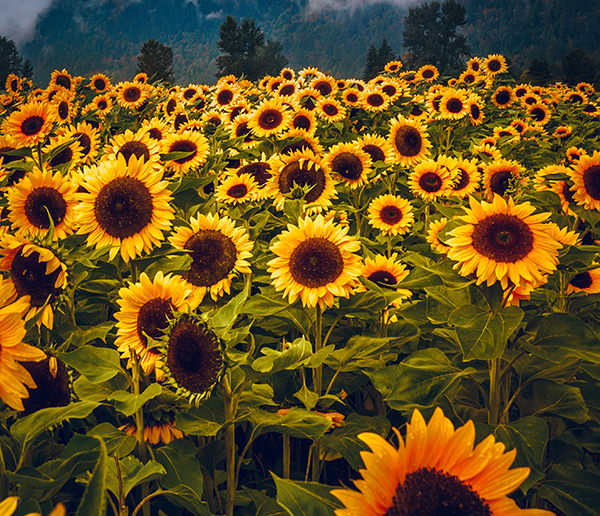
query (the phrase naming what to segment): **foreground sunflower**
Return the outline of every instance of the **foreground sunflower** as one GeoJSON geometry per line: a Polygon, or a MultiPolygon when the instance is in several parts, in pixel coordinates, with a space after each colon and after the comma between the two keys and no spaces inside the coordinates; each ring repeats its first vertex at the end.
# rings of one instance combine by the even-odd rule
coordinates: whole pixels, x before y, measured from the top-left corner
{"type": "Polygon", "coordinates": [[[403,166],[407,167],[420,162],[428,156],[431,145],[427,137],[426,126],[422,125],[418,120],[410,120],[400,116],[391,122],[389,136],[389,141],[396,155],[396,160],[403,166]]]}
{"type": "Polygon", "coordinates": [[[368,212],[369,216],[369,222],[374,228],[378,229],[385,235],[390,234],[394,236],[406,233],[414,221],[414,217],[413,208],[409,201],[400,197],[389,194],[385,194],[378,197],[371,202],[368,212]]]}
{"type": "Polygon", "coordinates": [[[12,137],[19,147],[28,147],[43,142],[50,131],[55,120],[54,107],[47,103],[36,103],[24,104],[18,111],[15,111],[6,118],[2,127],[2,131],[4,134],[12,137]]]}
{"type": "Polygon", "coordinates": [[[149,251],[163,239],[163,232],[170,228],[174,213],[169,203],[171,199],[166,182],[162,180],[162,171],[154,169],[151,162],[138,161],[133,154],[127,163],[120,153],[117,159],[101,163],[94,172],[87,174],[82,186],[85,192],[80,194],[81,203],[76,209],[78,222],[80,223],[79,234],[89,234],[87,243],[97,247],[112,246],[109,254],[111,261],[120,252],[125,262],[149,251]]]}
{"type": "Polygon", "coordinates": [[[475,272],[477,277],[477,285],[486,282],[489,287],[498,280],[506,291],[509,285],[524,286],[531,282],[541,283],[543,274],[551,274],[556,268],[558,261],[558,249],[563,246],[549,234],[549,225],[542,222],[551,215],[548,213],[534,214],[535,208],[528,202],[516,205],[511,197],[508,201],[496,194],[493,203],[479,202],[473,198],[470,199],[470,208],[464,208],[467,214],[460,217],[466,224],[450,232],[451,239],[446,242],[452,249],[447,253],[450,259],[458,261],[454,268],[461,267],[460,274],[465,276],[475,272]]]}
{"type": "Polygon", "coordinates": [[[359,492],[347,489],[335,489],[330,492],[343,503],[345,508],[335,510],[336,516],[544,516],[553,516],[552,512],[536,509],[521,509],[507,495],[515,490],[529,476],[529,468],[516,468],[509,470],[516,456],[516,448],[504,454],[505,448],[504,443],[497,443],[493,435],[489,436],[474,448],[475,428],[471,420],[457,430],[438,407],[428,424],[418,410],[414,411],[404,440],[396,430],[399,446],[395,448],[377,434],[363,433],[358,435],[372,450],[360,452],[366,468],[361,470],[362,479],[354,481],[359,492]]]}
{"type": "Polygon", "coordinates": [[[372,161],[370,155],[364,151],[354,142],[338,143],[331,147],[324,159],[324,164],[331,170],[333,177],[340,180],[350,188],[355,189],[367,183],[369,174],[372,172],[372,161]]]}
{"type": "Polygon", "coordinates": [[[579,160],[573,169],[571,176],[574,185],[571,189],[573,192],[573,199],[577,204],[582,205],[587,209],[591,209],[600,210],[600,152],[594,151],[592,156],[582,154],[579,160]]]}
{"type": "Polygon", "coordinates": [[[267,137],[279,134],[289,128],[292,120],[292,116],[290,111],[280,99],[270,99],[262,102],[250,115],[248,126],[257,137],[267,137]]]}
{"type": "Polygon", "coordinates": [[[178,174],[183,174],[204,164],[209,152],[209,143],[205,136],[199,132],[190,130],[186,130],[179,134],[174,134],[167,136],[162,141],[162,150],[164,154],[183,153],[189,154],[179,158],[167,160],[165,163],[166,167],[178,174]]]}
{"type": "Polygon", "coordinates": [[[182,275],[187,286],[191,286],[200,300],[209,292],[214,302],[225,293],[230,294],[230,287],[234,277],[241,273],[250,273],[251,269],[248,260],[252,255],[253,242],[249,240],[248,234],[243,228],[235,227],[235,222],[227,216],[221,217],[209,213],[208,215],[199,214],[197,218],[191,218],[189,223],[191,227],[179,226],[169,239],[170,243],[177,249],[188,251],[192,261],[189,270],[182,275]]]}
{"type": "Polygon", "coordinates": [[[288,230],[279,235],[278,241],[273,244],[270,249],[277,257],[268,262],[271,278],[276,290],[284,290],[284,297],[289,295],[290,303],[294,303],[299,296],[304,306],[313,307],[318,304],[322,308],[333,305],[335,296],[348,297],[357,283],[357,278],[360,274],[360,257],[354,254],[360,249],[360,242],[347,235],[348,228],[337,225],[332,221],[325,221],[322,215],[318,215],[314,221],[308,217],[299,220],[298,226],[288,225],[288,230]]]}

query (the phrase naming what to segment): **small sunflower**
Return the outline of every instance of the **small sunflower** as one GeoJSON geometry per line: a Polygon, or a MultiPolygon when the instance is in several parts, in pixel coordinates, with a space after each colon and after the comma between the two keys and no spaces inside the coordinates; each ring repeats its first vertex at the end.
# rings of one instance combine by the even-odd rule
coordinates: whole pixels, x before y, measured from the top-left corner
{"type": "Polygon", "coordinates": [[[486,198],[491,202],[496,194],[502,197],[511,195],[519,191],[520,187],[526,183],[527,179],[523,174],[525,170],[518,162],[513,160],[499,159],[486,166],[484,170],[483,180],[486,198]]]}
{"type": "Polygon", "coordinates": [[[370,452],[360,452],[366,468],[359,471],[363,479],[354,481],[359,492],[348,489],[334,489],[330,493],[339,499],[346,508],[335,510],[336,516],[392,516],[410,514],[422,516],[439,516],[445,514],[461,514],[473,516],[555,516],[551,512],[535,509],[521,509],[507,495],[516,489],[529,476],[529,468],[519,468],[509,469],[516,456],[516,448],[504,454],[505,445],[496,441],[492,434],[474,448],[475,436],[475,426],[471,420],[457,430],[437,407],[428,425],[418,410],[414,411],[410,422],[407,426],[405,439],[395,430],[400,448],[395,448],[377,434],[363,433],[357,436],[371,448],[370,452]]]}
{"type": "Polygon", "coordinates": [[[482,59],[478,57],[473,57],[468,60],[466,64],[466,70],[471,72],[478,73],[482,70],[482,59]]]}
{"type": "Polygon", "coordinates": [[[243,174],[239,175],[233,175],[223,180],[215,190],[215,196],[217,201],[235,205],[254,200],[257,198],[258,188],[258,184],[250,174],[243,174]]]}
{"type": "Polygon", "coordinates": [[[143,252],[148,252],[163,239],[163,231],[169,230],[173,216],[173,209],[169,203],[171,199],[166,182],[162,180],[162,171],[154,169],[151,163],[144,163],[133,155],[127,163],[122,155],[118,155],[116,160],[107,161],[100,164],[94,174],[87,174],[82,186],[85,192],[80,194],[81,203],[77,208],[77,219],[80,225],[79,234],[88,234],[87,244],[98,247],[112,246],[109,255],[111,260],[120,252],[123,260],[127,262],[143,252]]]}
{"type": "Polygon", "coordinates": [[[220,85],[214,93],[212,106],[218,109],[223,108],[229,105],[236,100],[237,96],[239,95],[239,91],[237,86],[225,83],[220,85]]]}
{"type": "Polygon", "coordinates": [[[395,60],[387,63],[384,68],[385,71],[391,73],[395,73],[399,72],[403,65],[401,61],[397,60],[395,60]]]}
{"type": "Polygon", "coordinates": [[[127,367],[132,368],[131,353],[135,353],[144,372],[148,375],[154,370],[157,380],[162,377],[162,363],[158,349],[148,347],[148,337],[156,340],[160,339],[169,325],[169,319],[173,317],[174,312],[192,310],[197,307],[201,299],[193,296],[193,288],[187,286],[179,276],[164,275],[160,270],[151,282],[145,271],[141,274],[138,282],[120,289],[118,303],[121,309],[115,314],[117,331],[117,336],[115,343],[121,353],[121,358],[128,359],[127,367]]]}
{"type": "Polygon", "coordinates": [[[394,159],[394,152],[390,143],[384,137],[374,134],[364,134],[356,141],[356,145],[370,156],[373,163],[380,162],[391,164],[394,159]]]}
{"type": "Polygon", "coordinates": [[[361,105],[361,97],[362,93],[359,89],[352,87],[345,89],[342,93],[342,99],[344,103],[351,107],[357,107],[361,105]]]}
{"type": "Polygon", "coordinates": [[[596,268],[575,275],[570,281],[565,292],[567,295],[578,292],[585,292],[586,295],[600,293],[600,268],[596,268]]]}
{"type": "Polygon", "coordinates": [[[20,109],[10,114],[4,121],[2,126],[3,134],[12,137],[19,147],[26,147],[33,146],[44,141],[46,137],[50,132],[55,119],[54,111],[52,105],[45,103],[38,102],[22,105],[20,109]]]}
{"type": "Polygon", "coordinates": [[[478,169],[477,164],[475,159],[467,160],[462,158],[458,160],[456,167],[457,172],[454,178],[450,195],[464,198],[469,196],[475,192],[479,186],[481,178],[481,174],[478,169]]]}
{"type": "Polygon", "coordinates": [[[75,82],[71,76],[66,69],[61,70],[63,71],[55,70],[51,73],[51,78],[49,86],[58,86],[65,89],[70,91],[74,91],[75,87],[75,82]]]}
{"type": "Polygon", "coordinates": [[[290,111],[284,105],[279,99],[264,100],[250,115],[248,125],[253,132],[259,137],[267,137],[280,134],[289,128],[292,118],[290,111]]]}
{"type": "Polygon", "coordinates": [[[132,110],[140,108],[145,103],[149,96],[149,88],[142,83],[125,81],[126,82],[119,83],[115,88],[117,102],[121,107],[132,110]]]}
{"type": "Polygon", "coordinates": [[[438,220],[430,222],[426,240],[431,246],[434,251],[446,255],[452,247],[449,246],[439,238],[439,234],[443,231],[449,220],[444,217],[438,220]]]}
{"type": "Polygon", "coordinates": [[[168,136],[161,142],[163,154],[169,154],[177,152],[191,153],[184,157],[169,160],[164,163],[166,167],[178,174],[183,174],[204,164],[208,155],[209,149],[209,143],[205,136],[197,131],[186,130],[180,134],[173,134],[168,136]]]}
{"type": "Polygon", "coordinates": [[[576,147],[569,147],[565,153],[567,159],[570,163],[574,164],[578,163],[581,157],[585,155],[587,155],[587,153],[584,149],[576,147]]]}
{"type": "Polygon", "coordinates": [[[305,210],[317,211],[332,204],[330,200],[336,197],[334,182],[328,167],[323,163],[322,158],[306,148],[288,155],[275,155],[270,159],[270,163],[273,176],[266,187],[266,194],[274,199],[274,204],[277,209],[282,210],[285,203],[285,196],[290,194],[296,198],[297,187],[309,190],[304,193],[300,192],[300,197],[306,201],[305,210]]]}
{"type": "Polygon", "coordinates": [[[508,69],[505,57],[499,54],[492,54],[485,59],[482,64],[482,69],[486,74],[494,75],[507,72],[508,69]]]}
{"type": "Polygon", "coordinates": [[[409,201],[401,197],[389,194],[385,194],[376,198],[370,203],[368,211],[369,217],[369,222],[374,228],[378,229],[385,235],[391,234],[393,236],[405,234],[410,228],[414,221],[414,217],[413,208],[409,201]]]}
{"type": "MultiPolygon", "coordinates": [[[[183,438],[185,434],[180,430],[174,427],[175,421],[174,419],[169,422],[162,419],[159,421],[153,420],[144,422],[143,435],[146,442],[157,446],[159,443],[168,444],[174,440],[183,438]]],[[[128,435],[133,436],[137,436],[137,430],[135,422],[130,422],[118,428],[128,435]]]]}
{"type": "Polygon", "coordinates": [[[454,90],[450,89],[444,94],[440,100],[440,115],[442,119],[458,120],[464,118],[469,112],[468,98],[465,90],[454,90]]]}
{"type": "Polygon", "coordinates": [[[155,140],[151,139],[145,131],[139,130],[135,133],[128,128],[126,131],[115,135],[104,148],[104,153],[105,159],[113,159],[117,156],[122,156],[127,163],[133,155],[138,161],[142,159],[146,163],[150,163],[154,168],[158,168],[160,159],[160,146],[155,140]]]}
{"type": "Polygon", "coordinates": [[[451,194],[452,180],[452,175],[449,169],[440,165],[437,161],[431,160],[425,160],[415,166],[413,171],[409,175],[408,185],[415,197],[418,196],[427,201],[434,201],[440,197],[446,196],[451,194]]]}
{"type": "Polygon", "coordinates": [[[76,201],[75,196],[75,187],[68,178],[64,177],[58,172],[53,175],[51,170],[41,171],[36,169],[24,177],[19,183],[9,189],[8,193],[9,209],[9,218],[19,234],[34,237],[42,237],[47,234],[50,227],[50,217],[54,226],[53,240],[63,239],[74,231],[76,225],[75,214],[76,201]]]}
{"type": "Polygon", "coordinates": [[[260,188],[264,187],[268,181],[272,176],[270,163],[266,161],[254,161],[256,162],[245,163],[241,164],[239,168],[234,173],[239,176],[244,175],[250,175],[260,188]]]}
{"type": "Polygon", "coordinates": [[[0,270],[10,271],[10,277],[19,298],[28,298],[28,308],[25,320],[31,319],[41,311],[37,324],[52,329],[54,317],[52,305],[67,285],[67,267],[50,249],[36,245],[25,239],[5,234],[0,242],[0,270]]]}
{"type": "Polygon", "coordinates": [[[397,261],[398,253],[393,253],[389,258],[382,255],[375,255],[373,259],[367,257],[364,264],[361,268],[361,275],[368,280],[376,284],[382,288],[392,289],[401,294],[401,297],[393,303],[397,305],[404,299],[411,297],[412,293],[410,290],[398,288],[394,287],[403,280],[410,273],[405,265],[397,261]]]}
{"type": "Polygon", "coordinates": [[[312,136],[316,132],[317,126],[316,116],[315,116],[314,112],[306,109],[299,109],[293,116],[290,127],[293,129],[300,129],[305,131],[312,136]]]}
{"type": "Polygon", "coordinates": [[[564,141],[569,138],[569,137],[572,133],[572,127],[570,126],[560,126],[555,129],[555,130],[553,134],[554,137],[560,139],[558,140],[564,141]]]}
{"type": "Polygon", "coordinates": [[[550,121],[551,117],[551,113],[549,109],[545,104],[540,102],[527,106],[527,114],[531,117],[532,121],[536,124],[544,125],[550,121]]]}
{"type": "Polygon", "coordinates": [[[485,116],[483,110],[484,105],[482,99],[477,95],[473,94],[468,96],[467,105],[470,121],[471,125],[476,126],[481,125],[485,116]]]}
{"type": "Polygon", "coordinates": [[[79,161],[82,164],[88,164],[93,163],[98,154],[100,140],[98,130],[88,123],[86,122],[78,122],[76,126],[71,126],[62,133],[66,140],[74,139],[79,143],[81,154],[79,161]]]}
{"type": "Polygon", "coordinates": [[[360,102],[360,106],[366,111],[373,113],[381,113],[388,109],[390,102],[389,97],[383,93],[379,88],[368,88],[361,93],[360,102]]]}
{"type": "Polygon", "coordinates": [[[346,116],[346,110],[336,98],[324,97],[317,102],[315,110],[318,117],[327,122],[331,123],[343,120],[346,116]]]}
{"type": "Polygon", "coordinates": [[[437,68],[433,65],[424,65],[416,71],[415,80],[417,81],[432,82],[436,80],[439,76],[439,72],[437,68]]]}
{"type": "Polygon", "coordinates": [[[586,155],[582,155],[576,165],[575,165],[571,174],[571,178],[574,184],[571,189],[573,192],[573,200],[580,205],[584,205],[585,209],[589,209],[600,210],[600,151],[594,151],[592,156],[586,155]]]}
{"type": "Polygon", "coordinates": [[[114,105],[113,100],[110,95],[98,95],[92,100],[92,104],[95,109],[98,116],[103,119],[110,113],[114,105]]]}
{"type": "Polygon", "coordinates": [[[252,255],[253,242],[249,240],[248,234],[243,228],[235,226],[235,222],[226,216],[222,217],[211,214],[199,214],[197,218],[190,218],[190,227],[181,226],[177,228],[169,238],[170,243],[177,249],[188,251],[192,260],[190,267],[182,276],[186,283],[193,288],[196,296],[201,300],[208,291],[213,300],[217,301],[219,296],[230,293],[230,287],[233,280],[237,275],[251,272],[248,260],[252,255]]]}
{"type": "Polygon", "coordinates": [[[322,75],[324,76],[317,77],[312,80],[310,86],[311,88],[316,90],[323,96],[327,96],[337,91],[337,87],[335,79],[333,77],[322,75]]]}
{"type": "Polygon", "coordinates": [[[336,225],[333,221],[325,221],[322,215],[318,215],[314,221],[308,217],[299,220],[298,226],[288,225],[288,229],[279,235],[278,240],[269,248],[277,257],[268,262],[271,279],[277,291],[284,290],[284,297],[289,296],[290,303],[294,303],[299,296],[303,305],[310,308],[318,304],[322,308],[333,305],[335,296],[349,297],[357,283],[357,278],[360,274],[360,257],[355,254],[360,248],[360,242],[347,235],[348,228],[336,225]]]}
{"type": "Polygon", "coordinates": [[[66,135],[60,135],[57,137],[51,138],[50,142],[42,150],[43,154],[49,157],[44,165],[51,170],[60,170],[65,173],[80,165],[83,155],[82,148],[79,141],[66,135]],[[56,152],[56,149],[68,143],[61,151],[56,152]],[[50,158],[50,154],[54,155],[50,158]]]}
{"type": "Polygon", "coordinates": [[[153,140],[160,142],[172,133],[172,130],[169,124],[163,119],[156,117],[149,120],[145,120],[140,130],[141,132],[145,133],[153,140]]]}
{"type": "Polygon", "coordinates": [[[55,121],[59,124],[70,124],[76,113],[76,106],[73,101],[73,94],[65,90],[58,92],[52,100],[52,104],[54,107],[54,115],[55,121]]]}
{"type": "Polygon", "coordinates": [[[245,113],[237,116],[230,125],[232,137],[237,138],[244,137],[241,146],[242,149],[249,149],[258,145],[259,143],[249,126],[250,115],[245,113]]]}
{"type": "Polygon", "coordinates": [[[99,73],[93,75],[90,80],[90,86],[96,93],[100,93],[108,91],[113,87],[110,80],[105,74],[99,73]]]}
{"type": "Polygon", "coordinates": [[[417,120],[409,119],[400,116],[391,122],[389,136],[389,141],[395,153],[397,162],[404,167],[415,165],[424,159],[429,155],[431,144],[428,138],[427,127],[417,120]]]}
{"type": "Polygon", "coordinates": [[[372,172],[372,162],[369,154],[365,152],[355,143],[338,143],[331,147],[324,159],[324,163],[331,171],[334,178],[339,179],[353,190],[367,183],[369,174],[372,172]]]}
{"type": "Polygon", "coordinates": [[[466,223],[448,233],[452,238],[446,243],[452,247],[448,254],[449,258],[458,262],[453,268],[460,268],[460,274],[464,276],[476,272],[478,285],[486,281],[489,287],[497,281],[501,283],[503,289],[507,289],[509,284],[524,286],[528,283],[541,282],[543,274],[551,274],[556,268],[558,261],[558,249],[563,246],[548,234],[548,225],[542,222],[551,215],[548,213],[534,214],[535,208],[528,202],[516,205],[511,197],[507,200],[496,194],[492,203],[470,199],[470,208],[464,208],[467,214],[459,217],[466,223]]]}

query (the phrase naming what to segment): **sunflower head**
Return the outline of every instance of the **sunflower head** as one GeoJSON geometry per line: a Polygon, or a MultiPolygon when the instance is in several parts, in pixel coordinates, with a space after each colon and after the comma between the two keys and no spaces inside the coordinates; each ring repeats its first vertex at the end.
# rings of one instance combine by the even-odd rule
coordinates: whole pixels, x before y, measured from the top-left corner
{"type": "Polygon", "coordinates": [[[389,137],[389,141],[395,153],[397,161],[403,166],[410,166],[420,162],[428,155],[431,144],[428,139],[428,135],[426,131],[426,127],[417,120],[407,119],[401,116],[391,122],[389,137]]]}

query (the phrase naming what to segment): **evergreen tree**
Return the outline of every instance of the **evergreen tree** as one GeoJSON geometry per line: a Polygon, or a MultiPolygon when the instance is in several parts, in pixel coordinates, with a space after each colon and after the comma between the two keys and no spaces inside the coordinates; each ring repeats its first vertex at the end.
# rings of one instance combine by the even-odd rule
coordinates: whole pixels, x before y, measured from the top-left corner
{"type": "Polygon", "coordinates": [[[463,59],[471,53],[465,37],[458,33],[459,28],[466,25],[466,8],[455,0],[446,0],[441,3],[436,1],[409,8],[408,15],[404,18],[403,45],[407,52],[404,58],[408,67],[416,69],[426,64],[433,64],[443,73],[457,73],[462,69],[463,59]]]}
{"type": "Polygon", "coordinates": [[[171,47],[162,44],[156,40],[150,39],[142,45],[137,61],[137,69],[138,73],[146,73],[150,81],[159,81],[169,84],[174,82],[174,73],[172,68],[173,58],[173,52],[171,47]]]}
{"type": "Polygon", "coordinates": [[[239,25],[236,18],[227,15],[225,21],[220,25],[218,47],[222,51],[216,61],[218,69],[216,76],[221,77],[231,74],[254,81],[268,74],[278,74],[287,64],[287,60],[283,53],[283,48],[280,42],[264,39],[264,34],[253,19],[244,18],[239,25]]]}
{"type": "Polygon", "coordinates": [[[376,76],[383,71],[387,63],[396,59],[395,54],[392,48],[389,44],[386,38],[383,38],[382,42],[379,48],[377,48],[373,45],[369,48],[366,59],[365,67],[363,71],[363,80],[368,81],[376,76]]]}
{"type": "Polygon", "coordinates": [[[22,65],[22,60],[17,49],[16,45],[13,41],[2,36],[0,36],[0,89],[4,89],[6,81],[9,74],[13,73],[17,75],[21,75],[22,65]]]}
{"type": "Polygon", "coordinates": [[[582,49],[576,48],[568,52],[562,59],[561,66],[562,77],[565,82],[571,85],[575,85],[581,82],[586,82],[593,83],[597,80],[598,72],[597,66],[595,61],[585,53],[582,49]]]}
{"type": "Polygon", "coordinates": [[[529,67],[522,75],[522,80],[533,85],[544,86],[553,81],[553,76],[548,60],[540,60],[534,57],[529,67]]]}

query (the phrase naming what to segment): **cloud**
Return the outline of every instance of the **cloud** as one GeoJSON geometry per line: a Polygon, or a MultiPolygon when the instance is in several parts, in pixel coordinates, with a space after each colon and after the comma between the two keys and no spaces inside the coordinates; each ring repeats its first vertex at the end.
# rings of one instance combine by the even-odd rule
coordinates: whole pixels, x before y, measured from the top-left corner
{"type": "Polygon", "coordinates": [[[371,5],[385,3],[400,6],[411,6],[422,2],[425,0],[309,0],[308,11],[316,11],[328,9],[353,11],[358,8],[362,8],[371,5]]]}
{"type": "Polygon", "coordinates": [[[24,43],[33,36],[33,34],[37,20],[40,14],[50,7],[52,0],[0,0],[0,34],[8,38],[13,40],[18,44],[24,43]]]}

